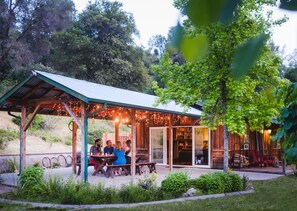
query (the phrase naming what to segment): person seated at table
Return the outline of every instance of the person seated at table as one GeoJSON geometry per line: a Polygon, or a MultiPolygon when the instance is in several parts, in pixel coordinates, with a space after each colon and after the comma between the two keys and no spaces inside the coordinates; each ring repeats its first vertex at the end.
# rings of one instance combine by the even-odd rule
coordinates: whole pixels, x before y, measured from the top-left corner
{"type": "Polygon", "coordinates": [[[106,143],[107,146],[104,148],[104,154],[113,154],[114,152],[114,146],[113,148],[111,140],[107,140],[106,143]]]}
{"type": "MultiPolygon", "coordinates": [[[[125,152],[120,141],[117,141],[116,143],[116,147],[114,149],[114,154],[117,158],[113,163],[113,165],[119,165],[126,164],[125,152]]],[[[116,169],[117,172],[120,176],[121,174],[121,173],[120,169],[116,169]]]]}
{"type": "Polygon", "coordinates": [[[126,143],[125,152],[126,162],[127,164],[131,164],[131,153],[132,155],[131,150],[131,140],[127,140],[126,143]]]}
{"type": "MultiPolygon", "coordinates": [[[[102,159],[98,158],[97,158],[90,156],[89,161],[90,163],[94,165],[94,167],[95,171],[94,171],[93,175],[96,175],[100,170],[104,175],[105,173],[105,171],[103,169],[103,163],[102,159]]],[[[97,139],[96,138],[95,143],[90,149],[90,155],[100,155],[102,153],[101,144],[101,139],[97,139]]]]}

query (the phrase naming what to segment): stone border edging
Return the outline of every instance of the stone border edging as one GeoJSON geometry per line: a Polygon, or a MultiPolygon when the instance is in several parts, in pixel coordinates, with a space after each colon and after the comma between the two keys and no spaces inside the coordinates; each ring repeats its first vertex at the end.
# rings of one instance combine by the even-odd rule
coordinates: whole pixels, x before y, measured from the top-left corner
{"type": "Polygon", "coordinates": [[[139,206],[148,205],[152,205],[168,203],[176,202],[189,201],[200,200],[212,198],[219,198],[227,196],[244,195],[254,193],[254,188],[250,186],[250,189],[245,191],[234,192],[219,194],[204,195],[200,196],[189,197],[185,197],[173,199],[159,201],[143,202],[136,203],[120,204],[108,204],[86,205],[75,205],[57,204],[43,203],[33,202],[29,202],[17,200],[12,200],[1,198],[0,197],[0,202],[12,204],[28,205],[34,207],[52,208],[71,209],[93,209],[114,208],[126,208],[139,206]]]}

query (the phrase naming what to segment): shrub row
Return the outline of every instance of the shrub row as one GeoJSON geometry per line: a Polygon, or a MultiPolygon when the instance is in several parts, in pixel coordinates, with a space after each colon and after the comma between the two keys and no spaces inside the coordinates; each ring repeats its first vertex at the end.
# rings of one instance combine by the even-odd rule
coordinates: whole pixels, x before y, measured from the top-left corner
{"type": "Polygon", "coordinates": [[[152,183],[154,177],[148,178],[144,181],[140,181],[138,185],[127,184],[123,186],[118,190],[114,188],[106,188],[103,184],[92,185],[81,182],[75,182],[73,178],[68,179],[65,183],[61,178],[55,177],[50,177],[48,181],[43,180],[43,170],[39,167],[30,166],[20,174],[20,188],[17,193],[17,197],[29,200],[45,202],[50,202],[66,204],[98,204],[121,203],[130,203],[162,200],[172,198],[179,197],[191,187],[195,187],[198,191],[198,193],[213,194],[228,192],[239,191],[243,189],[243,185],[247,183],[247,179],[245,176],[242,180],[237,174],[220,172],[210,173],[202,175],[196,179],[190,180],[189,176],[184,172],[179,172],[171,173],[162,181],[160,189],[152,183]],[[147,182],[149,185],[143,188],[141,184],[147,182]]]}
{"type": "Polygon", "coordinates": [[[130,203],[150,201],[163,200],[173,198],[172,194],[166,192],[162,190],[154,185],[150,185],[148,189],[145,189],[139,185],[128,184],[121,187],[120,189],[104,187],[102,184],[92,185],[81,182],[76,182],[73,178],[69,178],[65,183],[60,177],[50,177],[47,182],[43,178],[43,171],[38,167],[30,166],[20,174],[20,187],[16,196],[18,198],[34,201],[67,204],[99,204],[122,203],[130,203]]]}
{"type": "Polygon", "coordinates": [[[209,194],[213,194],[231,192],[239,191],[243,190],[243,180],[239,175],[232,173],[217,172],[213,173],[210,173],[202,175],[199,177],[190,181],[191,185],[195,187],[196,189],[200,189],[203,193],[209,194]]]}

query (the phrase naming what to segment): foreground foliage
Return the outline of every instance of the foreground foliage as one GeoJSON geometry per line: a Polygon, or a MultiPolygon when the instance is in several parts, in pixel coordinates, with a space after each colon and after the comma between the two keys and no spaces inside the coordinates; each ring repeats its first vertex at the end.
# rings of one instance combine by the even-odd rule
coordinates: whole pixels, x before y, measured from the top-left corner
{"type": "Polygon", "coordinates": [[[277,133],[273,138],[274,142],[278,139],[283,139],[282,147],[285,151],[285,158],[288,164],[297,164],[297,83],[292,83],[278,90],[276,93],[278,100],[285,102],[282,108],[281,113],[278,119],[280,126],[277,133]]]}
{"type": "Polygon", "coordinates": [[[78,182],[71,178],[66,181],[58,177],[50,177],[46,182],[43,178],[43,170],[39,167],[30,166],[21,173],[20,178],[20,186],[18,190],[11,198],[31,201],[46,202],[62,204],[105,204],[128,203],[155,201],[181,197],[189,188],[194,187],[198,190],[199,195],[203,192],[206,194],[221,193],[225,192],[238,191],[242,190],[243,186],[243,181],[238,175],[231,173],[218,172],[211,174],[205,174],[191,181],[189,177],[185,172],[180,172],[170,173],[162,182],[161,187],[157,187],[155,181],[157,175],[153,173],[146,177],[137,184],[131,184],[124,185],[119,189],[108,187],[104,187],[104,184],[95,184],[84,183],[81,181],[78,182]]]}
{"type": "Polygon", "coordinates": [[[297,177],[291,176],[286,176],[264,181],[253,181],[252,183],[256,191],[252,194],[235,196],[219,198],[215,198],[202,200],[181,202],[172,203],[168,203],[156,206],[139,206],[134,208],[126,209],[127,210],[138,210],[147,211],[168,210],[172,211],[187,210],[211,210],[209,211],[218,210],[232,210],[236,211],[241,210],[282,210],[291,211],[296,210],[296,205],[297,185],[297,177]]]}

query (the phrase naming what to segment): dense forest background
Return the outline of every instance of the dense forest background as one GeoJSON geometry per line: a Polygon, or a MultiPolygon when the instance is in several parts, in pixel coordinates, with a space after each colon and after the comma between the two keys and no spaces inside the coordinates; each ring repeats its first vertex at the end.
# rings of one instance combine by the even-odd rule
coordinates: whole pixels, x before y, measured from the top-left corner
{"type": "MultiPolygon", "coordinates": [[[[0,0],[0,91],[1,95],[29,75],[30,71],[34,69],[61,74],[76,78],[127,89],[154,94],[151,86],[151,82],[158,79],[158,73],[154,72],[152,66],[158,64],[163,52],[168,52],[173,62],[183,64],[184,60],[180,53],[169,45],[172,39],[173,29],[169,30],[167,37],[157,35],[151,38],[146,49],[135,44],[133,39],[138,33],[133,15],[123,10],[121,3],[101,0],[88,5],[84,11],[77,13],[73,0],[0,0]]],[[[294,82],[297,82],[297,50],[291,55],[284,55],[284,52],[272,43],[271,48],[283,57],[283,64],[279,67],[280,76],[285,77],[294,82]]]]}

